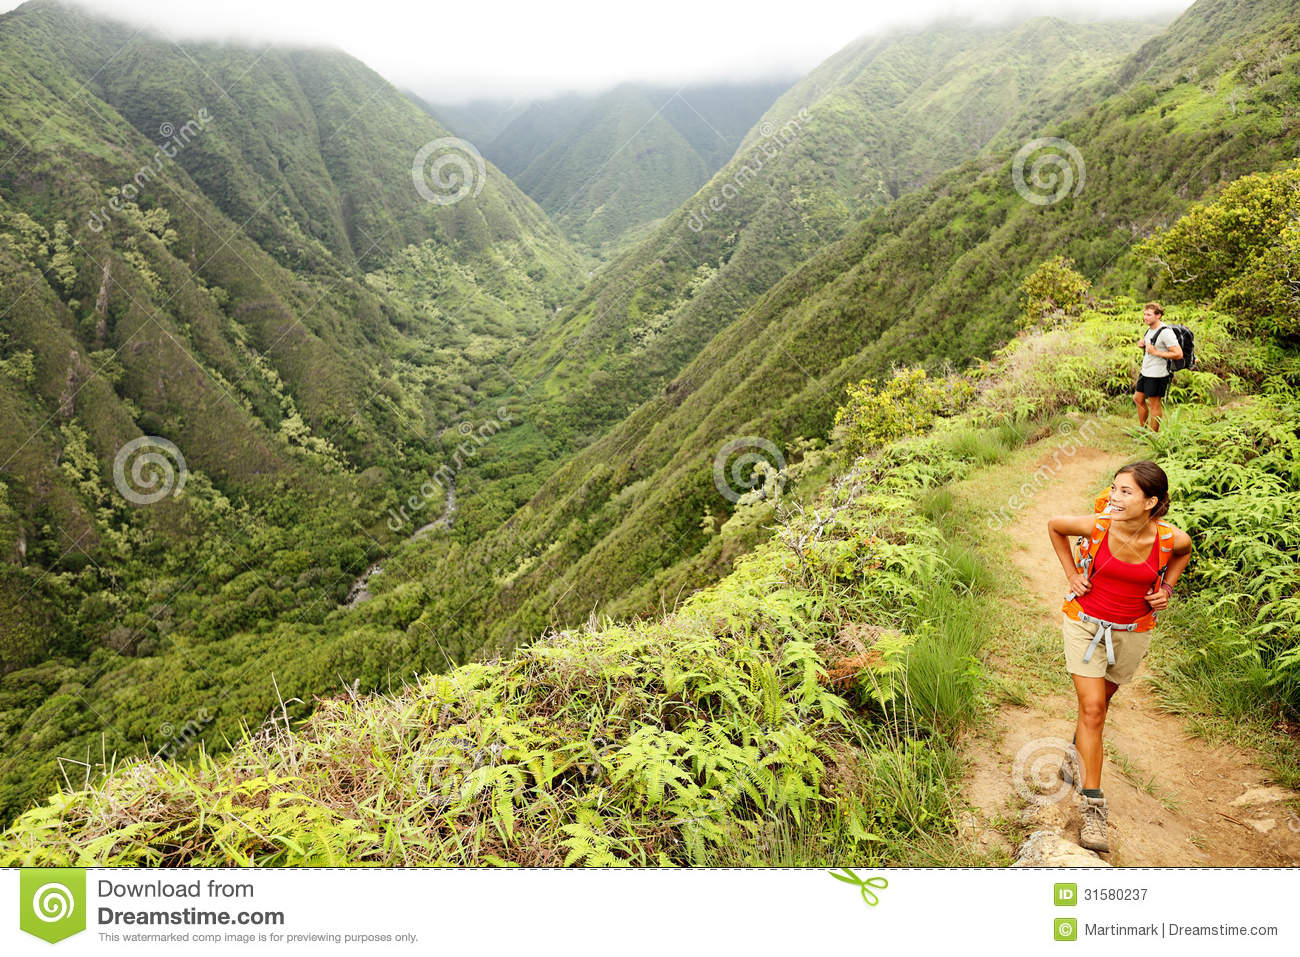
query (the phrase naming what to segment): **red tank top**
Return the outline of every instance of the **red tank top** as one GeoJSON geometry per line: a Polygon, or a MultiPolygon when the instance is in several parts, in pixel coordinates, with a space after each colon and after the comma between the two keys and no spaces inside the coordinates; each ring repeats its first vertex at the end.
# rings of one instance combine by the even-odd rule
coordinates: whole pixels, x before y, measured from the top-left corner
{"type": "Polygon", "coordinates": [[[1136,563],[1125,562],[1114,557],[1108,548],[1109,530],[1098,549],[1090,581],[1091,589],[1078,598],[1079,606],[1090,616],[1121,624],[1133,623],[1151,611],[1144,597],[1155,585],[1159,572],[1159,534],[1146,561],[1136,563]]]}

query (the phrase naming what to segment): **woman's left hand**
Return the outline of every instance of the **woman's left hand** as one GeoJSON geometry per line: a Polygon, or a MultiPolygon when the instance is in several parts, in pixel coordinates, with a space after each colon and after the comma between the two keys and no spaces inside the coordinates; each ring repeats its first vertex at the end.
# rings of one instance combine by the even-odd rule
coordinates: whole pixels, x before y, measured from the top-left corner
{"type": "Polygon", "coordinates": [[[1161,611],[1167,608],[1169,597],[1169,593],[1162,587],[1157,586],[1152,592],[1147,593],[1144,597],[1147,602],[1153,611],[1161,611]]]}

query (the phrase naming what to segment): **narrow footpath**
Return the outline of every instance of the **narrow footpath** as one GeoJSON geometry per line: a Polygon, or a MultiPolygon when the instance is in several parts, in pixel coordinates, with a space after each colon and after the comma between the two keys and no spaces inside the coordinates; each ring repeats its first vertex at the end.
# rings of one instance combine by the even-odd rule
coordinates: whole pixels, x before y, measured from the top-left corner
{"type": "MultiPolygon", "coordinates": [[[[1272,784],[1249,752],[1229,744],[1212,745],[1187,733],[1185,717],[1163,711],[1156,693],[1140,678],[1150,672],[1150,658],[1144,661],[1134,682],[1121,687],[1112,701],[1104,734],[1107,750],[1101,785],[1109,803],[1110,853],[1099,855],[1077,846],[1080,821],[1076,795],[1056,779],[1064,744],[1072,739],[1077,705],[1064,665],[1060,641],[1060,607],[1066,583],[1047,536],[1046,523],[1055,514],[1089,512],[1093,493],[1128,458],[1094,447],[1081,447],[1064,461],[1050,452],[1029,461],[1028,472],[1047,467],[1052,478],[1036,489],[1003,530],[1016,544],[1003,554],[1001,573],[1021,576],[1030,603],[1019,611],[1039,634],[1020,645],[1012,641],[991,649],[986,662],[991,671],[1023,675],[1036,669],[1039,676],[1027,683],[1038,688],[1021,703],[999,703],[990,727],[962,745],[968,767],[961,796],[969,807],[964,826],[982,845],[1004,844],[1022,865],[1065,864],[1144,866],[1300,866],[1300,816],[1285,803],[1300,795],[1272,784]],[[996,827],[1010,820],[1032,830],[1030,841],[1013,849],[996,827]],[[1059,680],[1051,681],[1051,669],[1059,664],[1059,680]]],[[[980,487],[1015,488],[1026,473],[1024,460],[992,467],[1008,474],[986,477],[980,487]]],[[[981,492],[957,491],[969,499],[981,492]]]]}

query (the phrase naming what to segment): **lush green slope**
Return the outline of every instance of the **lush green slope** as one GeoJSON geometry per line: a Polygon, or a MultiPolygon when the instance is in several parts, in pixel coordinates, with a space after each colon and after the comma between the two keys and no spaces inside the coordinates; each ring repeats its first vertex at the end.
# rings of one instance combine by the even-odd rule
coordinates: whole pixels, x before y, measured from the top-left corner
{"type": "MultiPolygon", "coordinates": [[[[575,239],[601,250],[622,244],[629,235],[672,212],[730,159],[740,141],[790,82],[756,82],[747,84],[688,85],[678,88],[629,83],[597,96],[569,94],[509,109],[515,116],[489,139],[479,141],[483,152],[535,200],[575,239]]],[[[431,108],[450,125],[472,139],[468,130],[486,130],[500,123],[502,106],[490,102],[456,108],[431,108]]]]}
{"type": "MultiPolygon", "coordinates": [[[[393,539],[385,515],[465,438],[456,425],[482,398],[508,387],[507,355],[541,326],[577,285],[581,262],[537,206],[492,167],[460,203],[427,203],[412,182],[416,150],[448,132],[363,65],[338,53],[174,44],[56,3],[35,2],[0,17],[0,413],[0,704],[4,758],[1,808],[9,812],[53,782],[59,756],[80,753],[106,729],[119,749],[159,746],[203,704],[228,734],[275,703],[271,669],[316,675],[301,690],[323,691],[339,681],[326,662],[349,638],[291,654],[276,643],[282,623],[324,620],[364,566],[393,539]],[[163,475],[140,459],[123,459],[122,481],[114,481],[118,452],[149,435],[165,440],[175,494],[148,505],[123,494],[163,475]]],[[[378,662],[352,676],[380,683],[391,664],[378,662]]]]}
{"type": "Polygon", "coordinates": [[[1157,29],[1145,23],[1071,24],[1054,20],[1035,20],[1011,27],[935,26],[916,32],[863,39],[841,51],[794,86],[764,115],[735,157],[646,240],[600,273],[574,305],[562,312],[560,329],[541,339],[515,366],[515,375],[530,383],[551,431],[585,440],[596,435],[664,386],[709,342],[805,258],[847,233],[853,221],[977,154],[1035,98],[1108,68],[1157,29]]]}
{"type": "MultiPolygon", "coordinates": [[[[1088,173],[1085,190],[1050,207],[1026,203],[1014,190],[1009,162],[982,162],[944,177],[932,189],[901,200],[794,273],[705,348],[665,391],[565,467],[569,474],[591,474],[596,462],[612,465],[598,480],[611,498],[630,481],[646,481],[654,495],[619,515],[599,544],[568,567],[574,609],[595,601],[595,589],[583,590],[594,568],[602,568],[602,582],[618,576],[623,602],[645,577],[645,564],[614,577],[609,570],[649,530],[681,540],[688,556],[713,544],[696,529],[700,512],[720,505],[710,494],[709,458],[730,436],[759,435],[776,439],[793,459],[801,437],[823,436],[848,383],[864,376],[881,377],[898,361],[964,362],[988,352],[1011,333],[1016,301],[1010,291],[1037,262],[1064,251],[1107,288],[1141,293],[1154,273],[1125,255],[1132,238],[1162,224],[1224,179],[1295,157],[1300,141],[1293,119],[1300,97],[1293,64],[1260,86],[1244,88],[1236,118],[1225,101],[1199,94],[1212,113],[1191,129],[1179,130],[1159,111],[1189,95],[1176,83],[1141,112],[1123,92],[1092,113],[1048,131],[1080,145],[1088,173]],[[614,450],[636,449],[625,468],[614,450]]],[[[668,576],[648,597],[674,587],[680,577],[668,576]]],[[[1289,41],[1265,34],[1256,50],[1289,41]]],[[[584,494],[600,497],[590,476],[584,494]]],[[[548,509],[545,489],[534,507],[548,509]]]]}
{"type": "MultiPolygon", "coordinates": [[[[1136,72],[1128,61],[1116,70],[1129,81],[1110,96],[1034,135],[1055,135],[1077,144],[1085,164],[1082,191],[1045,205],[1030,202],[1014,188],[1012,151],[980,157],[878,211],[781,280],[711,339],[678,374],[616,426],[566,462],[495,532],[468,510],[461,539],[414,556],[393,577],[398,588],[417,588],[425,604],[419,620],[463,656],[485,642],[499,649],[533,636],[551,623],[580,621],[594,610],[626,615],[654,610],[715,575],[763,534],[760,523],[730,521],[732,508],[715,486],[715,458],[731,440],[757,436],[775,445],[762,454],[774,465],[799,463],[804,447],[824,440],[848,382],[884,376],[895,362],[964,363],[990,352],[1014,331],[1018,282],[1039,262],[1066,252],[1103,288],[1145,295],[1158,274],[1129,253],[1130,245],[1225,179],[1296,156],[1295,34],[1292,22],[1257,4],[1257,21],[1237,19],[1235,39],[1216,35],[1211,45],[1184,47],[1186,59],[1136,72]],[[1241,59],[1219,60],[1223,45],[1231,44],[1241,59]],[[1264,57],[1275,65],[1264,75],[1255,66],[1264,57]]],[[[517,495],[534,434],[563,435],[566,415],[598,416],[617,401],[619,381],[606,365],[587,378],[554,376],[536,386],[548,401],[524,408],[527,428],[513,431],[501,448],[512,469],[510,492],[517,495]],[[580,382],[590,383],[580,411],[566,398],[580,382]]],[[[492,484],[471,479],[465,487],[500,516],[510,503],[492,484]]],[[[1188,22],[1219,15],[1216,3],[1201,3],[1173,26],[1179,36],[1195,32],[1188,22]]],[[[559,342],[555,348],[558,369],[600,342],[593,330],[589,344],[559,342]]],[[[705,284],[679,313],[698,302],[719,305],[705,284]]],[[[807,483],[807,469],[793,468],[786,480],[807,483]]],[[[637,352],[643,376],[653,370],[649,356],[637,352]]],[[[656,284],[639,283],[634,300],[656,284]]]]}
{"type": "MultiPolygon", "coordinates": [[[[275,717],[226,757],[131,763],[68,789],[24,815],[0,839],[0,864],[141,865],[534,864],[988,864],[956,841],[954,742],[987,703],[982,649],[1005,625],[1005,588],[970,546],[983,538],[984,514],[964,528],[951,514],[946,484],[997,461],[1032,435],[1045,446],[1074,448],[1081,420],[1127,404],[1133,356],[1130,299],[1022,336],[967,383],[965,409],[945,408],[933,422],[907,421],[903,436],[858,458],[818,494],[815,513],[791,508],[780,515],[779,535],[671,616],[628,624],[598,623],[548,636],[514,655],[419,679],[393,696],[334,697],[297,729],[275,717]],[[1026,398],[1037,413],[1028,420],[1018,410],[1026,398]]],[[[1248,628],[1252,618],[1290,619],[1300,606],[1285,586],[1300,577],[1300,564],[1280,547],[1300,532],[1293,508],[1300,490],[1296,354],[1232,337],[1232,318],[1192,307],[1169,315],[1196,328],[1204,352],[1200,371],[1179,378],[1173,441],[1134,440],[1135,450],[1160,457],[1175,483],[1172,519],[1198,542],[1197,558],[1182,581],[1172,636],[1231,607],[1209,641],[1187,647],[1188,665],[1204,668],[1204,651],[1263,714],[1300,712],[1296,635],[1248,628]],[[1226,660],[1244,653],[1255,667],[1248,678],[1226,660]],[[1261,494],[1285,507],[1261,510],[1261,494]]]]}
{"type": "Polygon", "coordinates": [[[592,106],[592,98],[578,93],[568,93],[541,100],[525,102],[511,108],[508,121],[494,123],[495,112],[487,109],[474,109],[468,104],[460,110],[442,106],[430,107],[435,116],[444,117],[449,127],[470,138],[472,129],[488,127],[492,132],[475,141],[494,162],[515,181],[542,153],[562,142],[564,132],[576,125],[592,106]]]}
{"type": "MultiPolygon", "coordinates": [[[[323,690],[441,668],[603,610],[644,613],[721,574],[768,532],[766,506],[734,508],[714,487],[713,458],[726,440],[748,434],[774,439],[788,460],[787,487],[814,488],[827,463],[802,451],[824,441],[847,382],[885,373],[895,359],[967,360],[1010,335],[1018,279],[1040,260],[1067,251],[1102,285],[1138,292],[1162,278],[1126,250],[1223,179],[1295,156],[1295,4],[1252,4],[1221,27],[1222,3],[1200,3],[1170,29],[1175,39],[1112,72],[1112,95],[1079,111],[1074,69],[1010,71],[978,86],[1002,123],[978,128],[1001,147],[873,213],[867,207],[893,198],[815,157],[859,154],[867,92],[841,97],[832,80],[853,83],[852,56],[825,74],[808,121],[771,161],[785,194],[725,170],[702,195],[720,204],[697,234],[689,205],[675,215],[680,234],[659,233],[619,262],[527,349],[510,350],[564,299],[576,262],[559,237],[527,228],[538,208],[493,175],[479,198],[419,212],[437,239],[369,263],[354,224],[413,229],[381,168],[410,183],[409,155],[358,160],[384,140],[327,146],[294,159],[354,181],[376,212],[352,210],[345,190],[322,204],[287,168],[277,187],[288,211],[253,221],[267,248],[245,236],[227,212],[257,205],[200,187],[208,161],[228,171],[207,183],[256,182],[258,121],[242,125],[238,143],[204,146],[216,123],[190,143],[195,171],[177,162],[106,230],[77,229],[76,203],[126,182],[155,146],[125,120],[104,100],[79,113],[70,63],[86,78],[102,65],[92,43],[59,59],[48,45],[82,34],[32,18],[24,44],[46,52],[4,76],[6,112],[54,98],[49,131],[34,107],[0,133],[33,159],[2,170],[0,401],[24,434],[0,450],[0,590],[8,609],[5,651],[20,668],[0,678],[6,808],[17,810],[54,778],[59,757],[88,761],[91,747],[133,754],[141,740],[170,754],[236,736],[241,719],[264,715],[279,693],[290,716],[304,717],[323,690]],[[1085,152],[1087,188],[1050,206],[1029,204],[1012,189],[1008,135],[1064,135],[1085,152]],[[113,453],[140,431],[172,438],[192,462],[185,494],[144,509],[114,496],[113,453]],[[456,473],[459,510],[455,527],[387,556],[370,602],[338,608],[356,572],[443,504],[443,469],[456,473]],[[1028,127],[1048,93],[1067,117],[1050,128],[1028,127]],[[414,500],[413,514],[391,525],[392,509],[414,500]]],[[[1024,36],[946,29],[861,50],[863,84],[886,101],[903,76],[931,83],[938,52],[982,36],[1005,62],[1037,63],[1024,36]]],[[[329,103],[330,78],[301,63],[262,90],[258,70],[226,77],[234,101],[249,82],[259,102],[329,103]]],[[[916,100],[903,96],[891,119],[964,116],[977,92],[961,74],[916,100]]],[[[0,21],[0,37],[24,16],[59,9],[36,4],[0,21]]],[[[1069,49],[1067,28],[1049,21],[1046,32],[1069,49]]],[[[389,91],[345,88],[350,103],[389,91]]],[[[1105,79],[1102,61],[1090,58],[1094,88],[1105,79]]],[[[430,123],[411,148],[446,132],[430,123]]],[[[798,119],[799,99],[776,106],[798,119]]],[[[878,162],[907,155],[898,142],[878,162]]]]}
{"type": "MultiPolygon", "coordinates": [[[[481,149],[498,135],[513,121],[533,105],[530,101],[518,99],[511,100],[483,98],[455,104],[435,103],[420,95],[408,90],[405,94],[451,131],[473,142],[481,149]]],[[[509,176],[518,169],[507,168],[501,155],[491,155],[490,160],[509,176]]]]}
{"type": "MultiPolygon", "coordinates": [[[[1025,125],[1022,109],[1040,110],[1039,99],[1055,91],[1066,110],[1081,77],[1099,78],[1155,27],[1135,24],[1076,25],[1040,19],[1013,27],[980,28],[952,25],[857,42],[814,72],[779,100],[756,128],[757,144],[748,146],[645,241],[609,265],[511,367],[524,391],[507,399],[520,408],[523,426],[504,437],[492,475],[467,473],[461,543],[435,548],[419,562],[466,570],[427,581],[437,599],[425,617],[461,655],[470,652],[490,636],[503,643],[529,638],[552,621],[569,621],[621,595],[638,611],[672,599],[682,582],[718,574],[761,530],[729,528],[738,537],[726,543],[702,530],[727,518],[707,463],[764,405],[752,403],[741,418],[730,408],[699,431],[697,421],[670,429],[665,421],[745,339],[743,316],[759,313],[769,318],[832,279],[832,268],[789,280],[776,300],[771,290],[794,267],[849,229],[854,218],[893,200],[893,194],[980,150],[1000,131],[1025,125]],[[688,574],[652,582],[661,571],[684,560],[688,574]],[[566,452],[587,445],[584,456],[566,465],[566,452]],[[894,175],[895,162],[905,163],[912,172],[894,175]],[[672,472],[654,474],[673,458],[672,472]]],[[[732,371],[716,380],[720,388],[748,381],[749,373],[732,371]]],[[[422,574],[413,566],[399,573],[402,583],[422,574]]]]}

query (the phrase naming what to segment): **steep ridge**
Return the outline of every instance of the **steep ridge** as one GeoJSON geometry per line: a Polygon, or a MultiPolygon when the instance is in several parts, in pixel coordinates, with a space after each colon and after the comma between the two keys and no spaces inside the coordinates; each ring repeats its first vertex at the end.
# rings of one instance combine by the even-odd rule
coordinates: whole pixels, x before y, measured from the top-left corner
{"type": "MultiPolygon", "coordinates": [[[[495,533],[470,515],[463,540],[413,558],[403,581],[418,581],[431,600],[422,620],[464,654],[483,644],[484,632],[470,622],[486,621],[490,648],[505,648],[555,622],[576,621],[596,610],[618,615],[641,614],[665,604],[721,571],[760,535],[762,520],[725,526],[733,511],[715,484],[716,456],[733,440],[754,436],[772,443],[762,455],[775,467],[797,462],[803,447],[823,441],[848,382],[883,376],[896,361],[966,362],[988,353],[1011,334],[1017,284],[1035,264],[1063,252],[1110,288],[1145,288],[1156,276],[1127,253],[1133,240],[1174,219],[1187,204],[1227,179],[1296,155],[1295,23],[1278,11],[1298,9],[1295,3],[1250,6],[1225,35],[1204,28],[1218,22],[1223,3],[1200,2],[1170,28],[1180,60],[1141,51],[1116,69],[1128,82],[1108,98],[1035,135],[1049,134],[1074,146],[1083,161],[1057,202],[1016,191],[1010,151],[974,160],[879,211],[785,277],[715,337],[654,397],[555,471],[532,499],[495,533]],[[464,575],[428,572],[431,567],[473,569],[464,575]],[[491,584],[483,582],[483,569],[498,569],[491,584]]],[[[525,410],[543,420],[529,425],[547,433],[565,407],[559,386],[543,381],[547,404],[525,410]]],[[[613,375],[595,377],[584,399],[592,408],[607,407],[617,393],[613,375]]],[[[469,495],[502,511],[502,502],[485,483],[473,483],[469,495]]],[[[577,349],[556,344],[566,363],[577,349]]]]}
{"type": "Polygon", "coordinates": [[[499,165],[573,237],[599,249],[624,245],[628,235],[673,212],[696,192],[731,158],[743,137],[790,82],[668,88],[626,83],[594,99],[573,98],[535,103],[484,147],[485,156],[501,158],[499,165]]]}
{"type": "Polygon", "coordinates": [[[531,385],[534,402],[546,402],[547,429],[580,439],[618,419],[666,383],[713,337],[812,252],[844,235],[857,217],[896,199],[951,166],[975,155],[1039,95],[1089,78],[1158,30],[1154,24],[1073,24],[1052,20],[1036,20],[1010,27],[939,25],[915,32],[864,38],[837,54],[782,96],[748,135],[737,155],[650,237],[597,276],[580,299],[562,313],[560,327],[539,340],[514,366],[515,375],[531,385]]]}
{"type": "MultiPolygon", "coordinates": [[[[762,142],[743,151],[651,237],[600,273],[579,300],[511,368],[524,391],[502,399],[518,410],[522,424],[497,445],[491,475],[467,473],[461,533],[474,548],[432,552],[426,562],[466,569],[435,584],[458,620],[442,635],[462,655],[483,643],[476,621],[497,599],[482,593],[484,572],[524,587],[545,613],[504,629],[514,639],[536,633],[557,612],[564,621],[575,606],[549,607],[569,586],[538,588],[551,572],[536,573],[538,564],[570,566],[608,530],[615,513],[637,503],[634,489],[613,505],[609,495],[630,483],[609,487],[606,470],[624,465],[607,457],[655,422],[690,393],[668,378],[692,359],[700,369],[716,368],[720,349],[705,345],[718,328],[747,341],[750,327],[732,320],[794,265],[847,228],[854,211],[893,200],[883,178],[900,151],[909,151],[912,172],[895,184],[910,184],[979,149],[1004,126],[1023,126],[1020,108],[1041,110],[1040,99],[1105,73],[1105,65],[1158,28],[1148,24],[1081,25],[1042,19],[1013,27],[989,28],[943,25],[926,31],[859,40],[791,89],[756,128],[762,142]],[[539,483],[573,449],[593,439],[655,388],[669,392],[635,413],[588,450],[582,464],[561,472],[505,531],[483,538],[531,498],[539,483]],[[575,549],[565,525],[572,521],[584,543],[575,549]],[[476,598],[460,590],[472,578],[476,598]],[[985,121],[967,128],[976,111],[985,121]],[[568,495],[564,509],[552,507],[568,495]]],[[[656,532],[655,539],[623,550],[619,560],[640,572],[640,584],[679,556],[680,530],[656,532]]],[[[706,509],[716,506],[709,480],[694,483],[700,508],[676,517],[698,526],[706,509]]],[[[632,453],[642,462],[686,449],[678,439],[656,442],[632,453]]],[[[602,599],[573,593],[585,613],[602,599]]],[[[587,575],[584,588],[602,590],[600,576],[587,575]]],[[[680,545],[689,558],[698,548],[690,537],[680,545]]],[[[645,608],[645,595],[637,595],[625,608],[645,608]]],[[[408,582],[424,560],[413,557],[408,582]]]]}
{"type": "MultiPolygon", "coordinates": [[[[275,701],[270,684],[241,682],[274,649],[279,624],[323,618],[392,533],[385,510],[420,486],[424,466],[462,438],[455,426],[481,397],[509,387],[505,358],[573,294],[582,262],[538,207],[494,168],[476,171],[456,204],[426,201],[412,180],[417,150],[450,134],[364,65],[337,52],[185,45],[57,3],[36,0],[0,17],[0,359],[7,373],[0,378],[0,495],[16,517],[0,547],[0,665],[6,696],[4,806],[51,783],[58,767],[51,749],[17,744],[39,737],[83,751],[107,721],[123,754],[158,736],[159,722],[182,725],[209,692],[222,701],[227,734],[275,701]],[[127,672],[161,689],[152,702],[131,702],[115,691],[127,672]]],[[[382,681],[386,666],[370,667],[366,682],[382,681]]]]}

